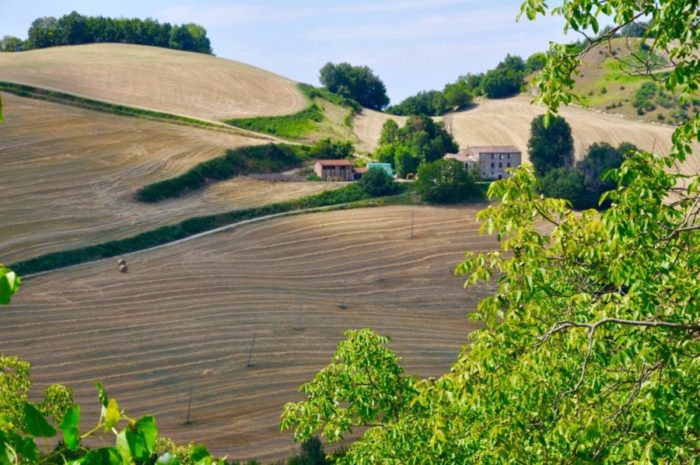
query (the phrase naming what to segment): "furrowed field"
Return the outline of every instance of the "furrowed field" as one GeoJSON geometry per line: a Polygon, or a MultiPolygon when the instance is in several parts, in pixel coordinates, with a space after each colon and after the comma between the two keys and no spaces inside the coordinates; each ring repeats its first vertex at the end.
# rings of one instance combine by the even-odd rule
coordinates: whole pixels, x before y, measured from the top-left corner
{"type": "Polygon", "coordinates": [[[326,364],[346,328],[371,327],[394,338],[393,347],[404,359],[409,372],[425,376],[436,375],[448,369],[474,325],[467,319],[483,292],[463,291],[462,280],[451,273],[465,250],[486,250],[495,247],[493,239],[478,236],[472,208],[389,207],[304,215],[247,226],[167,248],[128,257],[129,274],[120,274],[112,259],[27,280],[14,305],[0,314],[5,336],[0,341],[0,353],[18,353],[31,362],[37,389],[55,381],[75,387],[77,398],[92,418],[97,414],[93,382],[99,379],[132,415],[156,413],[161,433],[182,442],[205,440],[213,451],[238,459],[278,459],[295,449],[289,434],[276,431],[283,403],[302,398],[295,389],[326,364]],[[192,425],[185,427],[189,391],[192,389],[192,425]],[[410,237],[413,216],[415,237],[410,237]],[[253,366],[246,367],[249,355],[253,366]]]}
{"type": "Polygon", "coordinates": [[[0,226],[0,260],[9,263],[47,253],[129,236],[165,224],[175,223],[189,217],[257,206],[311,194],[339,186],[325,183],[273,183],[245,178],[237,178],[216,184],[178,199],[156,204],[143,204],[132,199],[136,190],[149,183],[181,174],[197,163],[223,155],[228,148],[266,143],[268,141],[200,129],[122,117],[3,94],[6,109],[6,122],[0,126],[0,151],[2,158],[0,208],[3,220],[0,226]]]}

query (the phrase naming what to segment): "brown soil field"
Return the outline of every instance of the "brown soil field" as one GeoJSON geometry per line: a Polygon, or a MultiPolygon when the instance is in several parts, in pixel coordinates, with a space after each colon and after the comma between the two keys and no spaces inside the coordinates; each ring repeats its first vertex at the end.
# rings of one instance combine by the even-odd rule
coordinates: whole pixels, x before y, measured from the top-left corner
{"type": "Polygon", "coordinates": [[[477,207],[434,208],[402,206],[308,214],[253,224],[180,244],[127,257],[129,273],[118,273],[115,258],[28,279],[11,306],[0,311],[0,353],[19,355],[32,363],[36,395],[49,383],[58,382],[72,386],[89,425],[99,412],[93,382],[100,380],[131,416],[155,413],[161,433],[180,442],[205,442],[211,450],[238,460],[249,459],[276,460],[297,451],[289,432],[277,431],[283,403],[304,399],[296,390],[328,362],[345,329],[369,327],[393,338],[392,347],[402,358],[408,373],[434,377],[448,370],[474,325],[466,316],[489,290],[485,287],[463,290],[463,279],[451,274],[466,250],[488,250],[496,247],[493,238],[478,236],[474,216],[477,207]],[[184,426],[190,388],[192,392],[192,425],[184,426]],[[252,367],[246,367],[253,337],[252,367]],[[412,214],[415,222],[414,238],[410,237],[412,214]]]}
{"type": "Polygon", "coordinates": [[[399,126],[403,126],[407,118],[402,116],[397,116],[368,109],[363,109],[363,111],[353,119],[353,129],[358,140],[357,149],[364,152],[372,152],[377,148],[381,134],[383,124],[389,119],[393,119],[397,122],[399,126]]]}
{"type": "Polygon", "coordinates": [[[194,216],[251,207],[311,194],[339,186],[331,183],[273,183],[245,178],[239,178],[219,183],[179,199],[149,205],[133,201],[133,193],[143,185],[180,174],[199,162],[222,155],[228,148],[265,143],[260,140],[200,129],[122,117],[3,94],[6,120],[0,127],[0,209],[2,216],[0,227],[0,262],[10,263],[49,252],[83,246],[123,237],[194,216]]]}
{"type": "Polygon", "coordinates": [[[261,69],[246,64],[202,54],[177,51],[162,48],[122,44],[92,44],[88,45],[58,47],[15,53],[0,53],[0,80],[25,84],[74,94],[95,99],[138,107],[213,120],[222,120],[226,118],[278,115],[297,112],[307,106],[307,100],[298,90],[295,82],[261,69]]]}
{"type": "MultiPolygon", "coordinates": [[[[477,106],[470,110],[454,113],[443,118],[461,147],[484,145],[513,145],[523,151],[526,157],[531,121],[537,116],[544,113],[544,108],[532,105],[529,97],[520,96],[512,98],[497,100],[481,99],[477,106]]],[[[633,121],[594,111],[571,106],[560,109],[560,113],[571,125],[574,138],[577,159],[582,157],[590,144],[602,141],[617,145],[621,142],[630,142],[643,149],[664,153],[669,150],[673,128],[669,126],[633,121]]],[[[375,150],[380,136],[382,126],[387,119],[394,116],[365,110],[361,116],[355,119],[355,130],[363,145],[368,150],[375,150]]]]}

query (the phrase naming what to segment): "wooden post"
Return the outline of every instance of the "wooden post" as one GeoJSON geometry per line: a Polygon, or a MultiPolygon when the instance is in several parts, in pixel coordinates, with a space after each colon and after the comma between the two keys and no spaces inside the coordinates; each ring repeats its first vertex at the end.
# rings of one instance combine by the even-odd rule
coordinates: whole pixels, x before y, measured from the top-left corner
{"type": "Polygon", "coordinates": [[[191,423],[191,417],[190,419],[192,401],[193,391],[193,380],[190,380],[190,384],[189,395],[187,411],[186,419],[184,423],[184,425],[190,425],[191,423]]]}
{"type": "Polygon", "coordinates": [[[303,329],[303,313],[302,315],[303,309],[303,301],[300,301],[299,304],[298,323],[297,326],[296,325],[294,329],[299,330],[303,329]]]}
{"type": "Polygon", "coordinates": [[[250,367],[252,366],[252,355],[255,343],[256,336],[257,332],[254,332],[254,333],[249,350],[247,365],[245,366],[250,367]]]}
{"type": "Polygon", "coordinates": [[[411,231],[410,238],[414,238],[414,212],[412,209],[411,214],[411,231]]]}

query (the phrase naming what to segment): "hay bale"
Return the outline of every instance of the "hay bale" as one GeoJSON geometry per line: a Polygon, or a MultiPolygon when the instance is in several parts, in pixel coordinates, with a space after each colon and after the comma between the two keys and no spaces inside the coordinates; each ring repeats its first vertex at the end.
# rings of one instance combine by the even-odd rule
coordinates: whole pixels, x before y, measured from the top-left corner
{"type": "Polygon", "coordinates": [[[126,273],[128,272],[128,268],[126,264],[124,263],[119,266],[119,271],[122,273],[126,273]]]}
{"type": "Polygon", "coordinates": [[[122,258],[118,260],[118,266],[125,265],[126,265],[126,260],[122,258]]]}

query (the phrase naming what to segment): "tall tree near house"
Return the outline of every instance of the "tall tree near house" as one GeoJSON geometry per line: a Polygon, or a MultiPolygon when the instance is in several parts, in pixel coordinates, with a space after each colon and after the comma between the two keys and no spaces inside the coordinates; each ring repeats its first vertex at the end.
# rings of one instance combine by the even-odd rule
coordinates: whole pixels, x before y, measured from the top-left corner
{"type": "Polygon", "coordinates": [[[553,117],[545,125],[545,115],[540,115],[533,120],[531,124],[531,136],[528,143],[530,161],[534,166],[537,174],[541,176],[553,169],[566,167],[570,167],[573,163],[574,159],[574,144],[570,126],[563,117],[553,117]]]}
{"type": "MultiPolygon", "coordinates": [[[[470,286],[497,277],[495,292],[479,303],[476,316],[485,327],[474,332],[449,372],[438,378],[422,380],[405,374],[387,339],[367,330],[349,331],[329,365],[301,389],[309,398],[286,406],[281,427],[294,429],[297,439],[306,439],[318,431],[333,441],[357,427],[366,428],[339,463],[368,465],[373,463],[434,464],[591,463],[610,464],[700,464],[700,203],[699,173],[680,175],[672,167],[683,163],[700,137],[700,118],[697,114],[674,130],[671,153],[663,157],[649,152],[632,152],[612,175],[617,187],[609,194],[611,209],[573,213],[564,202],[539,195],[534,168],[526,163],[509,178],[492,184],[488,195],[497,202],[477,215],[487,233],[497,234],[502,251],[469,254],[458,269],[470,286]]],[[[583,53],[637,19],[646,18],[653,48],[662,49],[675,59],[673,67],[657,79],[673,95],[693,94],[700,85],[697,50],[700,45],[700,10],[696,1],[564,0],[551,10],[543,0],[527,0],[521,13],[530,19],[551,12],[564,18],[567,30],[599,32],[599,20],[612,21],[614,25],[582,48],[583,53]]],[[[572,101],[572,76],[582,61],[577,50],[554,44],[538,81],[540,101],[551,109],[543,123],[556,121],[554,111],[572,101]]]]}

